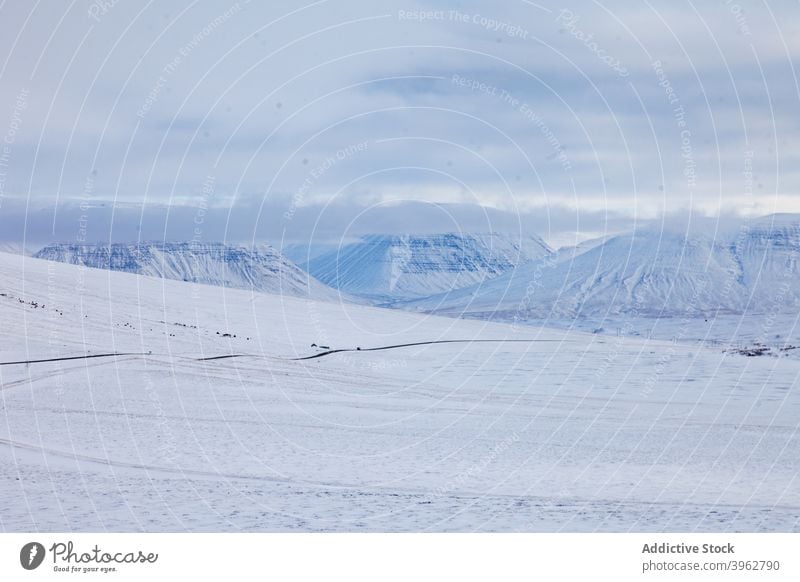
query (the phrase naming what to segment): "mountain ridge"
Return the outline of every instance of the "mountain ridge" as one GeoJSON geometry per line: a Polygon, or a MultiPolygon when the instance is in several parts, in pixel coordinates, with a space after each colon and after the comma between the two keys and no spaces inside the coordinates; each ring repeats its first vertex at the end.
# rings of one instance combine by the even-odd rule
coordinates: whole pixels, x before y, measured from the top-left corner
{"type": "Polygon", "coordinates": [[[32,256],[36,258],[95,268],[132,273],[154,277],[301,297],[309,297],[329,301],[340,300],[340,294],[311,277],[269,245],[261,244],[249,247],[215,242],[144,242],[103,244],[52,243],[45,246],[32,256]]]}
{"type": "Polygon", "coordinates": [[[367,235],[354,242],[347,243],[327,252],[318,252],[299,266],[325,284],[351,294],[389,303],[400,300],[423,297],[440,292],[463,287],[498,276],[523,262],[551,255],[554,251],[539,237],[534,235],[518,236],[499,234],[483,234],[441,233],[432,235],[367,235]]]}
{"type": "Polygon", "coordinates": [[[747,223],[739,229],[708,235],[700,231],[689,234],[642,228],[630,233],[615,235],[577,255],[569,248],[565,256],[558,255],[524,264],[492,280],[449,292],[400,303],[397,307],[446,315],[517,321],[625,315],[649,317],[706,316],[720,314],[783,312],[800,308],[800,216],[763,217],[747,223]]]}

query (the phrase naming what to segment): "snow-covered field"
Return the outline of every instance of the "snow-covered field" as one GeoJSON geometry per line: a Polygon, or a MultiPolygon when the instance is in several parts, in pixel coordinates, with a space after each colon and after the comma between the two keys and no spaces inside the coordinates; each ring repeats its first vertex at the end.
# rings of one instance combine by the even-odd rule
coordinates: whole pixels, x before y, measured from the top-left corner
{"type": "Polygon", "coordinates": [[[325,303],[82,268],[0,253],[0,363],[114,353],[126,355],[0,366],[0,530],[257,531],[800,531],[800,360],[793,358],[751,358],[725,353],[719,347],[443,318],[346,304],[325,303]],[[439,340],[481,340],[369,351],[365,348],[439,340]],[[321,353],[310,344],[360,349],[304,360],[291,359],[321,353]],[[233,353],[241,357],[199,360],[233,353]]]}

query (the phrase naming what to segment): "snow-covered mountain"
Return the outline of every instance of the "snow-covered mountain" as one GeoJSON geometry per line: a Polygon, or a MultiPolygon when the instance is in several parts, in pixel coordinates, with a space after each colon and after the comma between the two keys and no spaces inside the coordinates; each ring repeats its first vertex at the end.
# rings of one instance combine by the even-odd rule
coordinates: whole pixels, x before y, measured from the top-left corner
{"type": "Polygon", "coordinates": [[[405,299],[422,297],[468,286],[496,277],[513,269],[515,265],[551,255],[552,251],[543,240],[535,236],[518,236],[495,234],[464,234],[448,233],[433,235],[372,235],[315,256],[300,266],[324,283],[345,292],[379,301],[391,302],[405,299]]]}
{"type": "Polygon", "coordinates": [[[800,303],[800,270],[797,265],[800,254],[800,215],[792,214],[778,214],[762,218],[744,226],[731,237],[730,249],[737,263],[737,281],[750,291],[747,306],[749,310],[761,310],[772,311],[777,306],[797,307],[800,303]]]}
{"type": "Polygon", "coordinates": [[[622,314],[645,317],[668,316],[695,316],[729,313],[788,312],[800,308],[800,271],[797,266],[800,253],[800,216],[784,215],[763,218],[744,225],[736,232],[683,235],[666,231],[644,230],[617,236],[574,256],[553,256],[527,263],[491,281],[408,303],[404,307],[423,311],[518,321],[547,318],[603,317],[622,314]]]}
{"type": "Polygon", "coordinates": [[[267,245],[248,247],[228,245],[221,243],[165,242],[142,242],[136,243],[93,244],[86,245],[54,243],[46,246],[33,255],[38,258],[94,268],[125,272],[169,279],[301,297],[311,297],[321,300],[338,300],[340,294],[316,280],[284,257],[275,249],[267,245]]]}
{"type": "Polygon", "coordinates": [[[609,240],[615,236],[613,233],[608,235],[602,236],[585,240],[575,245],[565,246],[560,247],[556,252],[558,256],[559,260],[568,260],[586,252],[597,246],[598,246],[609,240]]]}

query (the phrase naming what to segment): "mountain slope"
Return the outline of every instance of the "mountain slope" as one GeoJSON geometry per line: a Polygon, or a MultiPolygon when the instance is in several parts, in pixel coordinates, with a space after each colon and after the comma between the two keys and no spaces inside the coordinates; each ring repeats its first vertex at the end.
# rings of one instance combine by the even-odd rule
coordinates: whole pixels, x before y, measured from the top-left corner
{"type": "Polygon", "coordinates": [[[532,235],[524,238],[495,234],[461,234],[450,233],[434,235],[367,235],[359,241],[316,256],[301,266],[320,281],[343,291],[375,300],[392,301],[425,296],[471,285],[510,271],[516,264],[551,255],[553,251],[539,238],[532,235]]]}
{"type": "Polygon", "coordinates": [[[265,245],[249,248],[218,243],[198,243],[184,242],[176,243],[144,242],[140,243],[116,243],[108,245],[49,244],[33,255],[38,258],[94,268],[132,273],[162,278],[301,297],[311,297],[322,300],[338,300],[339,293],[320,283],[285,258],[273,248],[265,245]]]}
{"type": "Polygon", "coordinates": [[[739,267],[739,283],[747,288],[751,293],[746,306],[751,309],[773,310],[774,306],[800,307],[800,270],[797,265],[800,255],[800,215],[780,214],[762,218],[745,226],[731,240],[730,249],[739,267]]]}
{"type": "Polygon", "coordinates": [[[511,320],[553,318],[598,317],[623,314],[638,316],[695,316],[704,314],[785,312],[800,308],[800,272],[797,259],[800,254],[800,217],[765,217],[746,225],[737,232],[715,237],[643,230],[613,237],[599,245],[573,257],[552,257],[528,263],[489,282],[407,303],[403,307],[423,311],[511,320]]]}

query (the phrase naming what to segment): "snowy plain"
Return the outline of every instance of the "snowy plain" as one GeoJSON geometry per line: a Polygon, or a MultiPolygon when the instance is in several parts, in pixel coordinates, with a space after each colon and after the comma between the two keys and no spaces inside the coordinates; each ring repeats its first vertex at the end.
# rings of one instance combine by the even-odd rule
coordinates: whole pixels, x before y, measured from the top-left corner
{"type": "Polygon", "coordinates": [[[445,318],[349,304],[329,303],[103,271],[0,253],[0,530],[13,531],[800,531],[800,360],[793,358],[747,358],[715,346],[445,318]],[[303,360],[294,359],[322,353],[310,344],[350,350],[303,360]],[[459,341],[372,351],[368,348],[444,340],[459,341]],[[102,357],[21,364],[10,363],[87,355],[102,357]]]}

